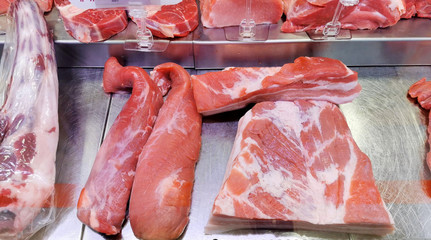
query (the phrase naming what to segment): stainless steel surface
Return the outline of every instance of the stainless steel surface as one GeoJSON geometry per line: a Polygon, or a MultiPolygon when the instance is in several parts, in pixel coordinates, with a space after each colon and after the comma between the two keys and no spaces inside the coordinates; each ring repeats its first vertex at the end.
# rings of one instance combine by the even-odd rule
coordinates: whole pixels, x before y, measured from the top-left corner
{"type": "Polygon", "coordinates": [[[306,33],[283,33],[279,31],[283,21],[270,26],[268,41],[249,42],[227,41],[225,37],[224,29],[207,29],[200,26],[195,30],[193,39],[195,64],[195,69],[216,69],[233,66],[279,66],[292,61],[300,56],[319,56],[335,58],[350,66],[375,66],[398,65],[431,65],[431,59],[424,54],[431,49],[431,33],[425,30],[431,28],[431,22],[427,19],[416,19],[402,20],[395,25],[384,29],[352,31],[352,40],[334,40],[316,41],[309,38],[306,33]]]}
{"type": "MultiPolygon", "coordinates": [[[[431,175],[425,164],[425,155],[429,148],[426,142],[426,125],[428,121],[427,112],[419,108],[415,102],[407,97],[407,90],[411,84],[423,77],[431,77],[431,67],[358,67],[353,69],[359,72],[359,81],[363,88],[360,96],[351,103],[340,106],[346,118],[355,140],[361,149],[370,157],[378,187],[385,202],[395,221],[396,229],[395,234],[384,237],[384,239],[418,239],[431,238],[431,175]]],[[[83,228],[77,219],[75,207],[79,193],[87,178],[102,138],[103,130],[108,129],[128,98],[129,94],[114,94],[110,103],[109,95],[104,93],[102,87],[102,68],[59,68],[60,88],[60,143],[57,156],[57,184],[68,184],[70,191],[66,197],[73,204],[58,210],[56,221],[31,239],[82,239],[89,240],[104,238],[88,228],[83,228]]],[[[190,215],[190,222],[181,239],[204,239],[212,240],[251,239],[373,239],[378,237],[373,236],[307,231],[244,230],[214,235],[204,235],[203,229],[208,219],[214,199],[222,182],[226,165],[236,133],[238,119],[245,113],[246,109],[204,118],[203,126],[201,155],[196,168],[196,176],[192,199],[192,207],[190,215]]],[[[117,238],[134,239],[130,226],[126,221],[122,235],[117,238]]],[[[197,75],[207,71],[197,70],[197,75]]]]}
{"type": "Polygon", "coordinates": [[[76,205],[81,190],[87,179],[100,144],[100,140],[104,129],[105,121],[109,105],[109,95],[104,93],[101,86],[102,74],[102,69],[82,68],[78,69],[74,68],[58,68],[59,84],[59,114],[60,136],[57,152],[56,168],[57,172],[56,179],[56,204],[57,208],[55,222],[42,229],[31,239],[75,240],[81,238],[81,233],[82,223],[76,218],[76,205]]]}
{"type": "MultiPolygon", "coordinates": [[[[300,56],[320,56],[336,58],[351,66],[421,65],[431,65],[431,60],[428,56],[431,48],[431,32],[426,30],[431,28],[431,20],[417,18],[399,21],[396,25],[384,29],[352,31],[352,40],[311,40],[306,33],[281,33],[282,20],[277,24],[270,25],[268,35],[260,38],[267,41],[228,41],[230,32],[238,33],[238,28],[216,29],[207,29],[200,25],[194,32],[183,38],[176,38],[171,41],[166,51],[161,53],[130,51],[124,49],[125,40],[132,39],[137,27],[131,22],[126,30],[103,42],[86,44],[79,42],[71,37],[65,30],[62,22],[59,18],[58,10],[54,8],[52,12],[46,15],[49,26],[53,29],[58,67],[103,67],[106,59],[111,56],[117,57],[126,64],[150,68],[162,63],[171,61],[179,64],[187,68],[206,69],[218,69],[231,66],[278,66],[291,61],[300,56]]],[[[0,26],[6,22],[6,16],[0,16],[0,26]]],[[[2,49],[4,41],[4,35],[0,35],[0,49],[2,49]]]]}

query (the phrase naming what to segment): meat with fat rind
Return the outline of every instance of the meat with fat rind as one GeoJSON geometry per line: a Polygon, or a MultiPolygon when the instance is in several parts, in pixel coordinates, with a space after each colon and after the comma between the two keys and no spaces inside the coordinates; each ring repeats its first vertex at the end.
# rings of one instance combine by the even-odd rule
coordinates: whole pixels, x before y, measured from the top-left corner
{"type": "MultiPolygon", "coordinates": [[[[392,26],[397,23],[406,12],[406,8],[404,0],[360,0],[357,6],[345,7],[340,16],[339,20],[343,29],[349,29],[353,30],[360,29],[371,29],[382,28],[392,26]]],[[[286,16],[286,20],[281,27],[281,31],[290,33],[293,32],[300,32],[314,29],[323,30],[325,24],[331,21],[334,15],[338,0],[317,1],[313,0],[284,0],[284,12],[286,16]]]]}
{"type": "Polygon", "coordinates": [[[381,197],[375,183],[370,160],[358,147],[352,137],[345,118],[337,106],[325,101],[309,101],[299,100],[294,102],[284,101],[258,103],[240,119],[237,133],[221,188],[215,200],[209,222],[205,229],[205,233],[216,233],[246,228],[305,229],[381,235],[391,233],[394,229],[394,222],[381,197]]]}
{"type": "Polygon", "coordinates": [[[205,73],[206,74],[192,76],[193,88],[194,95],[199,112],[205,115],[209,115],[237,109],[244,107],[248,104],[266,101],[307,99],[318,100],[324,100],[339,104],[349,102],[359,95],[361,88],[357,80],[358,78],[357,73],[345,66],[341,61],[333,59],[320,57],[299,57],[292,63],[285,64],[283,67],[262,67],[228,68],[222,71],[205,73]]]}
{"type": "Polygon", "coordinates": [[[128,23],[128,18],[125,10],[113,9],[106,9],[102,10],[92,9],[87,10],[78,8],[74,6],[67,0],[54,0],[55,5],[58,9],[66,30],[72,37],[81,42],[85,43],[102,41],[110,38],[125,29],[128,23]]]}
{"type": "MultiPolygon", "coordinates": [[[[199,0],[201,15],[201,21],[204,27],[211,28],[217,28],[231,26],[236,26],[240,25],[241,21],[246,18],[246,0],[199,0]]],[[[282,0],[253,0],[251,3],[251,14],[250,18],[254,20],[256,24],[263,24],[276,23],[280,20],[283,13],[283,4],[282,0]]]]}

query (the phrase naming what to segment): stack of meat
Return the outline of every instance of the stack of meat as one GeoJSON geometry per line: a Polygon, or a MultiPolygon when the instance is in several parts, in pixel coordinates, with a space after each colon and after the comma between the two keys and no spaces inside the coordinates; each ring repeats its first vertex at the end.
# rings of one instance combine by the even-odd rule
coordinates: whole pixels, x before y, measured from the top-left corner
{"type": "Polygon", "coordinates": [[[307,229],[383,235],[393,232],[394,223],[382,200],[375,184],[370,160],[358,147],[352,137],[343,114],[335,104],[352,101],[359,93],[361,88],[357,80],[357,73],[349,69],[339,61],[333,59],[300,57],[292,64],[287,64],[280,68],[230,68],[223,71],[192,76],[194,93],[198,109],[202,113],[207,115],[236,109],[252,102],[259,102],[240,119],[236,137],[226,170],[222,186],[215,200],[206,233],[215,233],[245,228],[307,229]]]}
{"type": "MultiPolygon", "coordinates": [[[[332,20],[338,0],[273,0],[269,1],[259,0],[252,0],[251,12],[251,17],[255,20],[257,24],[264,23],[275,23],[279,21],[283,12],[285,13],[286,20],[282,26],[281,31],[286,32],[299,32],[314,29],[322,30],[325,24],[332,20]]],[[[416,15],[419,17],[431,17],[431,3],[427,0],[360,0],[358,6],[347,7],[342,11],[340,19],[343,28],[348,29],[375,29],[381,27],[388,27],[394,25],[402,18],[410,18],[416,15]]],[[[200,0],[200,8],[202,13],[201,20],[203,25],[208,28],[238,25],[245,16],[245,0],[238,1],[228,0],[200,0]]]]}
{"type": "Polygon", "coordinates": [[[96,231],[109,235],[119,234],[126,215],[126,209],[130,199],[129,213],[131,225],[134,233],[139,239],[175,239],[179,237],[188,223],[188,214],[190,209],[195,165],[198,159],[201,142],[201,116],[197,111],[191,87],[190,76],[185,69],[176,64],[168,63],[157,66],[149,77],[143,69],[136,67],[122,67],[115,58],[110,58],[105,65],[103,85],[106,92],[115,92],[124,90],[132,87],[132,95],[114,122],[99,151],[87,182],[82,190],[78,203],[78,216],[81,221],[96,231]],[[164,104],[162,97],[170,90],[164,104]]]}

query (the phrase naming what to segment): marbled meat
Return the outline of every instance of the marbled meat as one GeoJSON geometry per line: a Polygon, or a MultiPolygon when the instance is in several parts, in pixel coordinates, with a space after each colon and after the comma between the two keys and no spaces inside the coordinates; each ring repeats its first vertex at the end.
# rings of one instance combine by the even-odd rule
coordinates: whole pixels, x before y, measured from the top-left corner
{"type": "MultiPolygon", "coordinates": [[[[238,26],[242,20],[246,18],[246,0],[199,0],[201,13],[201,21],[204,27],[210,28],[214,28],[230,26],[238,26]]],[[[253,0],[251,3],[251,17],[257,24],[268,23],[276,23],[280,20],[283,13],[283,4],[282,0],[253,0]]]]}
{"type": "MultiPolygon", "coordinates": [[[[344,29],[372,29],[388,27],[397,23],[406,12],[406,5],[404,0],[360,0],[357,6],[347,7],[343,10],[339,19],[344,29]]],[[[300,32],[314,29],[323,30],[325,24],[332,20],[338,0],[283,0],[286,19],[281,28],[282,32],[300,32]]]]}
{"type": "Polygon", "coordinates": [[[394,222],[383,201],[375,184],[370,160],[358,147],[352,137],[345,118],[337,106],[325,101],[311,101],[299,100],[294,102],[284,101],[258,103],[240,119],[237,134],[227,167],[223,183],[214,203],[211,217],[205,229],[205,233],[215,233],[244,228],[306,229],[383,235],[394,231],[394,222]]]}
{"type": "MultiPolygon", "coordinates": [[[[146,20],[146,27],[151,31],[153,35],[162,38],[167,38],[182,37],[186,36],[191,32],[198,26],[199,22],[198,11],[198,7],[195,0],[184,0],[179,3],[174,5],[165,5],[161,6],[157,5],[152,5],[146,6],[147,15],[146,20]]],[[[132,18],[132,21],[139,22],[139,19],[132,18]]]]}
{"type": "Polygon", "coordinates": [[[315,57],[301,57],[296,59],[293,63],[286,64],[282,67],[229,68],[218,72],[211,72],[201,75],[193,75],[192,79],[194,96],[196,100],[198,111],[204,115],[209,115],[241,108],[250,103],[255,103],[263,101],[289,100],[302,99],[324,100],[339,104],[352,101],[361,91],[361,87],[357,80],[357,73],[346,67],[341,61],[329,58],[315,57]]]}
{"type": "Polygon", "coordinates": [[[112,57],[105,64],[103,79],[103,87],[106,92],[114,93],[132,88],[131,96],[114,122],[102,144],[98,152],[89,177],[80,195],[78,203],[78,218],[85,224],[97,231],[109,235],[119,234],[125,217],[139,154],[150,135],[158,113],[163,103],[162,93],[157,85],[143,69],[138,67],[121,67],[116,58],[112,57]]]}
{"type": "Polygon", "coordinates": [[[190,76],[186,70],[174,63],[166,63],[158,66],[154,69],[151,75],[158,82],[165,80],[171,82],[171,88],[157,118],[154,128],[139,157],[138,164],[131,194],[129,212],[131,228],[138,239],[177,239],[182,233],[188,223],[194,177],[195,165],[199,157],[201,142],[202,117],[197,111],[191,87],[190,76]]]}
{"type": "Polygon", "coordinates": [[[67,0],[54,0],[55,6],[58,8],[66,30],[71,36],[81,42],[85,43],[103,41],[124,30],[127,26],[128,22],[128,18],[125,10],[111,9],[100,10],[90,9],[88,10],[80,9],[74,6],[67,0]]]}
{"type": "Polygon", "coordinates": [[[48,200],[52,199],[54,191],[56,153],[59,135],[58,118],[58,89],[57,66],[55,58],[54,45],[43,14],[34,1],[26,0],[17,0],[12,3],[9,9],[9,15],[12,21],[8,25],[5,44],[0,65],[1,72],[0,99],[1,106],[0,113],[0,239],[18,239],[28,237],[24,235],[33,233],[49,222],[52,206],[48,200]],[[37,217],[38,221],[33,221],[37,217]]]}

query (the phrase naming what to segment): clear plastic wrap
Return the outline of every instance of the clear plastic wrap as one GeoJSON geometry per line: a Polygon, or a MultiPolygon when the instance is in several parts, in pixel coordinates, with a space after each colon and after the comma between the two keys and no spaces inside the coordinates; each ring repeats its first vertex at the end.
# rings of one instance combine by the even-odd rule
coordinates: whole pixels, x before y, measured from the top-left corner
{"type": "Polygon", "coordinates": [[[27,239],[41,228],[52,222],[55,214],[54,202],[55,160],[59,134],[58,119],[58,84],[57,69],[51,33],[48,29],[42,12],[34,1],[28,0],[18,0],[11,4],[8,14],[8,24],[6,40],[0,65],[0,89],[1,93],[0,102],[2,106],[0,110],[0,239],[27,239]]]}

